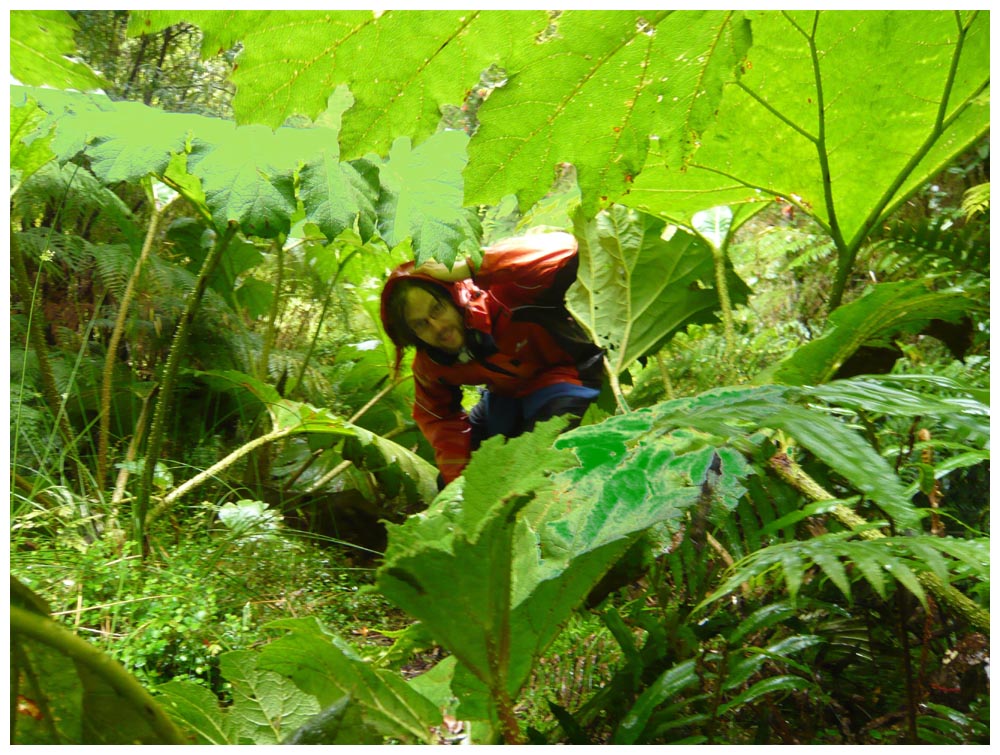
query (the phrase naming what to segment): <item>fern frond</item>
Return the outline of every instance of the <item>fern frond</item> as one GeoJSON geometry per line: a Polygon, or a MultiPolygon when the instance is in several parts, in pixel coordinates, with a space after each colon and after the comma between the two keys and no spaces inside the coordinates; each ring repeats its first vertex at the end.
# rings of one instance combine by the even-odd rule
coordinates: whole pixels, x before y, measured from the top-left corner
{"type": "Polygon", "coordinates": [[[963,197],[961,208],[967,221],[979,213],[988,212],[990,204],[990,183],[986,182],[972,187],[966,191],[963,197]]]}
{"type": "Polygon", "coordinates": [[[788,260],[784,268],[791,270],[807,265],[811,266],[825,261],[832,262],[835,258],[835,247],[828,234],[814,233],[804,229],[786,228],[776,226],[766,230],[755,238],[754,245],[761,256],[770,259],[777,257],[788,260]]]}
{"type": "Polygon", "coordinates": [[[91,238],[122,240],[137,249],[142,242],[142,235],[130,210],[115,193],[103,185],[84,168],[71,164],[60,166],[50,162],[28,179],[13,198],[12,217],[21,217],[29,226],[52,212],[58,212],[60,228],[91,232],[91,238]]]}
{"type": "Polygon", "coordinates": [[[37,267],[44,252],[51,252],[50,259],[52,263],[46,266],[46,274],[58,280],[65,279],[66,274],[80,273],[90,266],[93,260],[93,248],[88,242],[77,236],[58,232],[49,227],[33,227],[17,234],[17,244],[26,257],[34,261],[37,267]]]}
{"type": "Polygon", "coordinates": [[[759,581],[766,575],[783,579],[793,601],[804,584],[818,574],[829,580],[850,600],[852,583],[863,580],[883,599],[887,598],[889,585],[898,582],[925,604],[925,594],[917,576],[919,572],[931,572],[947,583],[959,571],[982,581],[989,581],[989,544],[986,538],[968,540],[927,536],[889,537],[871,540],[855,539],[852,531],[825,534],[808,540],[776,544],[755,552],[733,565],[725,581],[702,605],[708,604],[734,591],[742,584],[759,581]]]}
{"type": "Polygon", "coordinates": [[[988,237],[981,228],[967,225],[957,226],[947,217],[940,216],[917,223],[897,223],[886,228],[879,239],[866,250],[859,261],[866,265],[879,280],[911,279],[917,271],[922,275],[935,274],[958,279],[983,281],[989,270],[989,248],[988,237]]]}
{"type": "Polygon", "coordinates": [[[11,460],[12,464],[37,468],[41,459],[53,443],[59,443],[58,433],[54,433],[51,413],[41,406],[41,394],[26,385],[23,393],[17,385],[12,383],[10,390],[10,412],[11,426],[10,447],[12,451],[16,450],[16,454],[11,460]]]}
{"type": "Polygon", "coordinates": [[[95,268],[99,282],[112,293],[116,299],[121,299],[128,281],[131,276],[137,261],[137,255],[130,246],[123,244],[103,244],[95,248],[95,268]]]}

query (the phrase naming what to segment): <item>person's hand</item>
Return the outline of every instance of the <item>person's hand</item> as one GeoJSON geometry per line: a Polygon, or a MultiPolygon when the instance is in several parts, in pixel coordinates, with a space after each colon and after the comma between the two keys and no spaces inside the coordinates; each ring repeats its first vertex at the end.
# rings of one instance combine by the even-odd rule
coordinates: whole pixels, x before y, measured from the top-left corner
{"type": "Polygon", "coordinates": [[[471,271],[467,260],[457,260],[450,271],[447,266],[436,260],[429,260],[414,269],[415,273],[428,275],[438,280],[452,282],[466,279],[471,277],[471,271]]]}

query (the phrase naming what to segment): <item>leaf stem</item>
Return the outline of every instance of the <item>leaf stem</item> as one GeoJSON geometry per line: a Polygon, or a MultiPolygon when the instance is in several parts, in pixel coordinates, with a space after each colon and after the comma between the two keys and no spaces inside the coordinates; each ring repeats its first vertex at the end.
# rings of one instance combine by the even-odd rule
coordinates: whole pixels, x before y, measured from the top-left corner
{"type": "MultiPolygon", "coordinates": [[[[925,159],[934,145],[944,133],[968,108],[972,103],[989,85],[989,76],[961,103],[957,106],[950,116],[946,116],[947,104],[951,98],[955,75],[972,21],[977,17],[974,12],[965,26],[959,21],[958,36],[934,125],[927,137],[899,172],[865,219],[856,236],[845,248],[846,257],[842,257],[832,289],[828,307],[830,312],[838,306],[842,298],[850,271],[862,242],[866,239],[881,217],[896,208],[906,197],[899,197],[893,202],[894,197],[919,164],[925,159]]],[[[980,138],[981,134],[976,134],[973,140],[980,138]]],[[[838,255],[842,251],[838,245],[838,255]]]]}
{"type": "Polygon", "coordinates": [[[262,348],[257,367],[257,377],[263,381],[267,382],[270,375],[270,356],[276,337],[276,326],[282,298],[282,290],[284,278],[285,257],[284,252],[284,235],[279,235],[272,244],[277,257],[277,269],[273,295],[269,312],[262,348]]]}
{"type": "Polygon", "coordinates": [[[301,384],[304,378],[308,364],[315,350],[337,283],[346,264],[359,251],[355,248],[339,263],[337,271],[331,281],[320,313],[317,319],[315,329],[307,351],[302,360],[294,383],[290,385],[285,393],[286,397],[291,397],[293,393],[301,384]]]}
{"type": "Polygon", "coordinates": [[[631,411],[627,401],[622,390],[618,374],[613,369],[606,355],[604,360],[606,371],[609,377],[609,383],[618,406],[622,413],[628,413],[631,411]]]}

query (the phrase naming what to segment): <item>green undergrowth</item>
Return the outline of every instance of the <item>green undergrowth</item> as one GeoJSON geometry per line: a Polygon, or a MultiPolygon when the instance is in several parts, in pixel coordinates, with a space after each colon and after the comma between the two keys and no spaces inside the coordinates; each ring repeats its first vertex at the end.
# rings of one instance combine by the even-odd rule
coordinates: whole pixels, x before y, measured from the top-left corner
{"type": "Polygon", "coordinates": [[[379,631],[397,629],[407,620],[377,593],[366,589],[374,571],[338,546],[321,545],[286,531],[235,537],[228,531],[209,531],[193,536],[163,528],[151,538],[151,552],[141,565],[139,555],[128,555],[109,537],[88,544],[81,540],[75,548],[60,548],[53,540],[15,540],[11,560],[12,574],[50,603],[54,617],[125,665],[146,687],[174,679],[199,682],[225,698],[229,685],[219,673],[218,656],[229,651],[258,648],[271,640],[262,627],[277,618],[313,616],[355,641],[362,651],[388,642],[379,631]]]}

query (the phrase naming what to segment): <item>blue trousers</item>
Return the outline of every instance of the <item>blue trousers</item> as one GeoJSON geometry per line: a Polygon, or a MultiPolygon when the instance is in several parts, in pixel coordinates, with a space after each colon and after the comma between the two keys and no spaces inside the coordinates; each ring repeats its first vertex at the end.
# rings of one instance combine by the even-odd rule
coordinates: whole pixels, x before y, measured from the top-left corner
{"type": "Polygon", "coordinates": [[[480,401],[468,412],[472,427],[472,450],[476,449],[485,439],[498,435],[510,438],[532,430],[536,424],[560,415],[570,415],[570,428],[578,425],[588,406],[599,394],[599,390],[569,383],[559,383],[539,390],[522,398],[504,396],[482,389],[480,401]]]}

